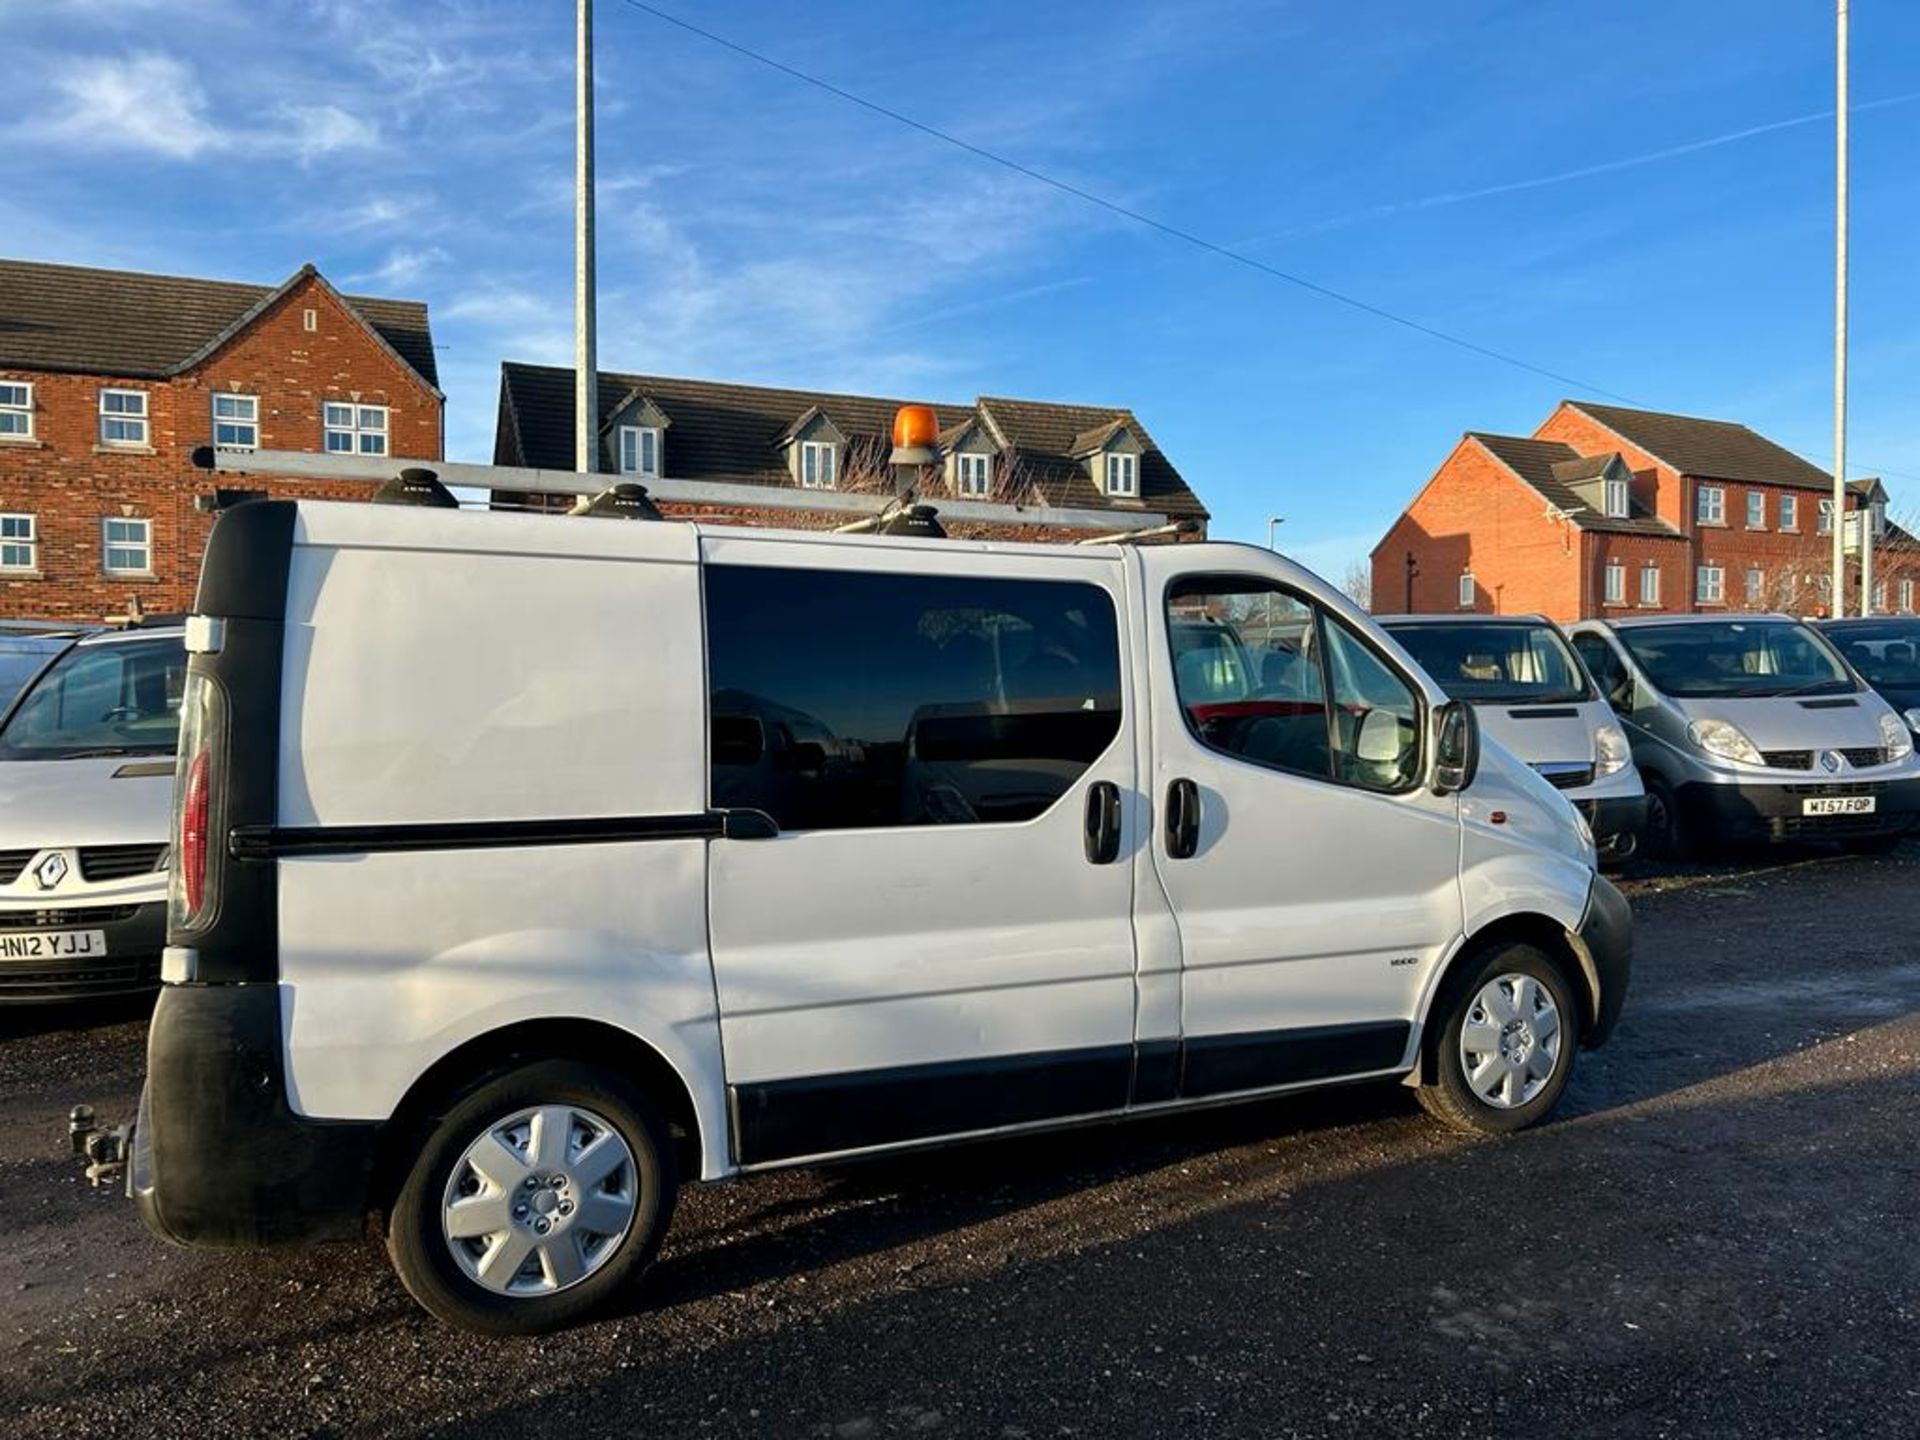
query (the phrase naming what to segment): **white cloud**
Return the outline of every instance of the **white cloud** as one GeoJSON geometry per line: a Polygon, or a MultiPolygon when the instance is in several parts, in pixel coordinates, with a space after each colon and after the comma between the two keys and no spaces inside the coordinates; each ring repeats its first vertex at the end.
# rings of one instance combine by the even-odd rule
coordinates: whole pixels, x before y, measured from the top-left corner
{"type": "Polygon", "coordinates": [[[286,148],[303,161],[338,152],[373,148],[379,143],[379,132],[373,124],[336,106],[328,104],[315,106],[287,105],[280,109],[281,125],[274,131],[257,137],[255,143],[264,143],[270,148],[286,148]]]}
{"type": "Polygon", "coordinates": [[[441,267],[449,258],[447,252],[438,246],[413,247],[396,245],[373,269],[346,276],[344,283],[351,286],[377,285],[390,287],[411,285],[429,273],[441,267]]]}

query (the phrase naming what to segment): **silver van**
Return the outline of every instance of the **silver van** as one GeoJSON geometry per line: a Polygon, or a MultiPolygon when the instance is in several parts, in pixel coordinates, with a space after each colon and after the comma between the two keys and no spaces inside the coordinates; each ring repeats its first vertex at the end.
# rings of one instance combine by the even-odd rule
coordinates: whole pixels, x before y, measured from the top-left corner
{"type": "Polygon", "coordinates": [[[1602,862],[1623,862],[1635,852],[1646,824],[1647,799],[1624,732],[1556,624],[1541,616],[1488,616],[1416,615],[1382,617],[1379,622],[1450,696],[1474,705],[1484,733],[1506,747],[1563,793],[1587,819],[1602,862]]]}
{"type": "Polygon", "coordinates": [[[1758,614],[1737,616],[1673,615],[1579,623],[1572,643],[1623,720],[1648,791],[1648,848],[1659,857],[1676,858],[1698,841],[1831,839],[1864,851],[1885,851],[1920,823],[1920,765],[1909,728],[1896,711],[1860,680],[1825,637],[1789,616],[1758,614]]]}

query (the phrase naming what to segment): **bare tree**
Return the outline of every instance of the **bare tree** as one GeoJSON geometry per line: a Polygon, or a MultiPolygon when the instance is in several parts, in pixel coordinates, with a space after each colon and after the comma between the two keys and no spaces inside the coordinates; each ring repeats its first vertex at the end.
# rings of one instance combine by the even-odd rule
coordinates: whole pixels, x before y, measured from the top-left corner
{"type": "Polygon", "coordinates": [[[860,437],[847,441],[835,487],[844,492],[866,494],[893,494],[896,488],[895,468],[891,464],[891,447],[888,441],[874,437],[860,437]]]}
{"type": "Polygon", "coordinates": [[[1373,607],[1372,572],[1370,561],[1363,559],[1354,559],[1349,562],[1340,586],[1345,594],[1364,610],[1371,612],[1373,607]]]}

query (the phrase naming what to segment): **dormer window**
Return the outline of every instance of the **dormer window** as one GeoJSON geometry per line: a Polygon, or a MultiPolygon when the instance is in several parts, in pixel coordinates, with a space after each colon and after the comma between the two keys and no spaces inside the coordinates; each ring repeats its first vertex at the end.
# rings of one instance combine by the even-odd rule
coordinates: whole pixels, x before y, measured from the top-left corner
{"type": "Polygon", "coordinates": [[[1629,486],[1626,478],[1610,477],[1605,481],[1604,492],[1604,508],[1606,516],[1612,518],[1626,518],[1629,514],[1629,486]]]}
{"type": "Polygon", "coordinates": [[[959,496],[981,498],[988,496],[990,489],[991,456],[984,453],[962,453],[956,455],[955,490],[959,496]]]}
{"type": "Polygon", "coordinates": [[[803,441],[800,448],[800,480],[803,488],[826,489],[837,488],[837,447],[829,442],[803,441]]]}
{"type": "Polygon", "coordinates": [[[1105,458],[1105,489],[1108,496],[1120,498],[1137,498],[1139,494],[1138,456],[1128,453],[1110,453],[1105,458]]]}
{"type": "Polygon", "coordinates": [[[662,432],[658,427],[644,426],[621,426],[618,431],[617,462],[619,473],[643,479],[658,480],[662,473],[662,432]]]}

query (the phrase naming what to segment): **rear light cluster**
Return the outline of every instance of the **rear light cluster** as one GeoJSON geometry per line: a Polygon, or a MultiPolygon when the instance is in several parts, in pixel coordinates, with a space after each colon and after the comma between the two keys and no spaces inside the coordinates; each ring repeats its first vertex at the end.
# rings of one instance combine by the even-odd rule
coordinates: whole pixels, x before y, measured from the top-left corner
{"type": "Polygon", "coordinates": [[[222,768],[224,737],[224,699],[218,686],[208,677],[189,670],[182,702],[180,741],[175,800],[173,858],[169,899],[171,929],[195,929],[211,917],[217,895],[218,866],[215,854],[214,826],[219,807],[214,789],[222,768]]]}

